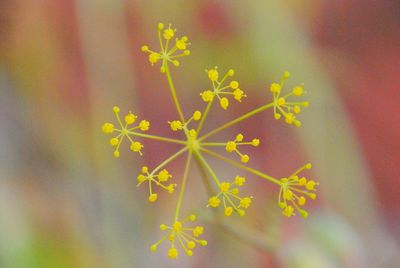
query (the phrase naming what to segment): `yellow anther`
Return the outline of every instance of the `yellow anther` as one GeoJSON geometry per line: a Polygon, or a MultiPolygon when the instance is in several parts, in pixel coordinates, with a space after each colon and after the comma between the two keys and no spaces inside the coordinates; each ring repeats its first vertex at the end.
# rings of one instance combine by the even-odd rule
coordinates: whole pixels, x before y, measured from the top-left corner
{"type": "Polygon", "coordinates": [[[242,155],[241,158],[241,162],[246,163],[249,161],[249,156],[247,155],[242,155]]]}
{"type": "Polygon", "coordinates": [[[152,252],[156,252],[158,245],[157,244],[153,244],[150,248],[152,252]]]}
{"type": "Polygon", "coordinates": [[[169,185],[168,185],[166,189],[169,194],[172,194],[174,192],[176,184],[171,184],[169,185]]]}
{"type": "Polygon", "coordinates": [[[116,152],[115,150],[113,154],[115,158],[119,158],[120,154],[119,151],[116,150],[116,152]]]}
{"type": "Polygon", "coordinates": [[[187,247],[190,249],[194,249],[196,245],[197,244],[193,241],[189,241],[188,243],[187,241],[187,247]]]}
{"type": "Polygon", "coordinates": [[[178,221],[176,221],[175,223],[174,221],[173,227],[175,231],[180,231],[182,228],[182,223],[178,221]]]}
{"type": "Polygon", "coordinates": [[[272,83],[270,86],[270,91],[273,93],[277,93],[279,94],[281,90],[281,85],[276,83],[272,83]]]}
{"type": "Polygon", "coordinates": [[[166,230],[167,228],[168,227],[164,224],[161,224],[160,226],[160,230],[166,230]]]}
{"type": "Polygon", "coordinates": [[[219,206],[221,201],[218,197],[214,196],[215,197],[211,197],[208,202],[209,206],[213,207],[217,207],[219,206]]]}
{"type": "Polygon", "coordinates": [[[222,193],[225,193],[229,191],[231,184],[227,182],[222,182],[220,185],[220,189],[222,193]]]}
{"type": "Polygon", "coordinates": [[[305,186],[307,190],[315,190],[315,186],[319,184],[315,182],[316,181],[311,180],[307,182],[306,186],[305,186]]]}
{"type": "Polygon", "coordinates": [[[189,136],[192,138],[196,138],[197,137],[197,133],[195,129],[191,129],[190,131],[189,129],[189,136]]]}
{"type": "Polygon", "coordinates": [[[176,248],[172,247],[171,247],[168,252],[168,257],[172,259],[176,259],[178,256],[178,252],[176,248]]]}
{"type": "Polygon", "coordinates": [[[306,201],[306,198],[303,196],[302,196],[298,198],[298,204],[302,206],[305,205],[306,201]]]}
{"type": "Polygon", "coordinates": [[[291,206],[289,205],[285,207],[283,211],[283,214],[288,217],[290,217],[294,215],[294,208],[291,206]]]}
{"type": "Polygon", "coordinates": [[[284,190],[283,198],[287,200],[292,200],[293,196],[293,192],[290,190],[284,190]]]}
{"type": "Polygon", "coordinates": [[[164,28],[164,24],[162,23],[158,23],[158,29],[161,30],[164,28]]]}
{"type": "Polygon", "coordinates": [[[111,138],[110,140],[110,144],[113,146],[114,146],[118,145],[119,141],[119,139],[114,137],[115,138],[111,138]]]}
{"type": "Polygon", "coordinates": [[[189,217],[190,222],[191,221],[195,221],[197,217],[195,216],[197,215],[191,214],[189,217]]]}
{"type": "Polygon", "coordinates": [[[244,96],[245,97],[247,96],[243,93],[245,92],[240,89],[238,88],[234,90],[233,93],[234,97],[237,101],[241,102],[241,100],[244,96]]]}
{"type": "Polygon", "coordinates": [[[245,211],[241,209],[237,209],[238,214],[242,217],[245,216],[245,211]]]}
{"type": "Polygon", "coordinates": [[[161,55],[158,53],[152,52],[154,53],[150,53],[149,56],[149,62],[153,65],[158,62],[161,58],[161,55]]]}
{"type": "Polygon", "coordinates": [[[233,141],[229,141],[228,143],[227,141],[226,147],[226,151],[230,153],[236,150],[236,143],[233,141]]]}
{"type": "Polygon", "coordinates": [[[229,100],[225,97],[224,97],[220,99],[220,106],[225,110],[228,108],[229,104],[229,100]]]}
{"type": "Polygon", "coordinates": [[[283,79],[284,78],[286,79],[290,77],[290,72],[286,71],[285,71],[283,75],[283,79]]]}
{"type": "Polygon", "coordinates": [[[285,98],[282,97],[278,99],[277,103],[280,107],[281,106],[285,105],[286,101],[285,98]]]}
{"type": "Polygon", "coordinates": [[[113,110],[115,113],[119,113],[120,109],[118,106],[114,106],[113,109],[113,110]]]}
{"type": "Polygon", "coordinates": [[[228,76],[233,76],[234,74],[234,70],[233,69],[229,69],[227,73],[228,76]]]}
{"type": "Polygon", "coordinates": [[[165,29],[163,33],[163,37],[167,40],[169,40],[174,37],[175,31],[175,30],[170,28],[170,25],[169,28],[165,29]]]}
{"type": "Polygon", "coordinates": [[[260,140],[255,138],[255,139],[252,140],[252,145],[255,147],[259,146],[260,142],[260,140]]]}
{"type": "Polygon", "coordinates": [[[293,112],[297,114],[299,114],[301,111],[301,109],[299,105],[295,105],[293,108],[293,112]]]}
{"type": "Polygon", "coordinates": [[[224,211],[225,216],[229,216],[227,217],[231,216],[232,212],[233,212],[233,208],[231,207],[226,207],[224,211]]]}
{"type": "Polygon", "coordinates": [[[135,152],[140,152],[143,147],[143,145],[139,142],[133,142],[130,147],[131,150],[135,152]]]}
{"type": "Polygon", "coordinates": [[[213,100],[215,94],[211,91],[209,90],[207,90],[201,93],[200,94],[200,95],[202,98],[204,102],[209,102],[213,100]]]}
{"type": "Polygon", "coordinates": [[[165,169],[164,169],[162,170],[158,173],[158,178],[160,182],[164,182],[169,181],[167,180],[173,176],[165,169]]]}
{"type": "Polygon", "coordinates": [[[139,174],[137,177],[138,183],[141,184],[142,183],[146,180],[146,176],[142,175],[144,174],[139,174]]]}
{"type": "Polygon", "coordinates": [[[291,124],[295,121],[295,117],[293,113],[287,113],[285,117],[285,122],[289,124],[291,124]]]}
{"type": "Polygon", "coordinates": [[[246,178],[244,177],[236,176],[235,179],[234,184],[236,184],[238,186],[243,186],[246,181],[246,178]]]}
{"type": "Polygon", "coordinates": [[[148,173],[148,167],[146,166],[142,166],[142,170],[141,168],[142,173],[146,173],[144,174],[148,173]]]}
{"type": "Polygon", "coordinates": [[[157,200],[158,196],[157,194],[153,193],[154,194],[150,194],[148,200],[151,202],[155,202],[157,200]]]}
{"type": "Polygon", "coordinates": [[[219,76],[219,74],[217,70],[217,67],[214,67],[216,68],[207,71],[208,77],[211,81],[217,81],[219,76]]]}
{"type": "Polygon", "coordinates": [[[281,114],[275,113],[274,116],[275,119],[278,120],[281,118],[281,114]]]}
{"type": "Polygon", "coordinates": [[[187,44],[188,38],[185,36],[180,39],[177,38],[176,41],[176,47],[180,50],[185,50],[187,48],[188,42],[187,44]]]}
{"type": "Polygon", "coordinates": [[[229,84],[232,89],[236,89],[240,86],[239,85],[238,81],[231,81],[230,84],[229,84]]]}
{"type": "Polygon", "coordinates": [[[200,111],[195,111],[193,115],[193,118],[195,121],[200,120],[201,116],[202,115],[200,111]]]}
{"type": "Polygon", "coordinates": [[[199,235],[203,234],[204,228],[201,226],[196,226],[193,230],[193,235],[196,237],[201,236],[199,235]]]}
{"type": "Polygon", "coordinates": [[[308,217],[308,212],[304,210],[300,209],[298,210],[301,216],[305,219],[308,217]]]}
{"type": "Polygon", "coordinates": [[[183,125],[181,121],[177,120],[173,120],[175,121],[169,122],[170,126],[170,128],[174,131],[182,130],[183,129],[183,125]]]}
{"type": "Polygon", "coordinates": [[[248,208],[251,204],[252,203],[252,199],[249,197],[244,197],[240,202],[240,206],[244,208],[248,208]]]}
{"type": "Polygon", "coordinates": [[[138,116],[136,116],[130,112],[124,117],[126,124],[128,124],[129,125],[134,123],[137,117],[138,116]]]}
{"type": "Polygon", "coordinates": [[[242,142],[244,137],[240,132],[238,135],[237,133],[236,140],[238,142],[242,142]]]}
{"type": "Polygon", "coordinates": [[[102,131],[107,134],[114,132],[114,125],[110,123],[104,123],[102,127],[102,131]]]}
{"type": "Polygon", "coordinates": [[[205,246],[208,244],[206,240],[200,240],[198,241],[200,245],[205,246]]]}
{"type": "Polygon", "coordinates": [[[311,170],[310,169],[312,168],[312,164],[310,163],[309,163],[305,165],[305,169],[311,170]]]}
{"type": "Polygon", "coordinates": [[[149,49],[147,45],[143,45],[141,48],[142,51],[145,52],[149,51],[149,49]]]}
{"type": "Polygon", "coordinates": [[[240,192],[238,188],[233,188],[230,193],[234,195],[240,194],[238,193],[240,192]]]}
{"type": "Polygon", "coordinates": [[[303,95],[304,91],[303,87],[301,86],[295,86],[297,87],[293,88],[293,91],[292,91],[294,95],[299,97],[299,96],[303,95]]]}
{"type": "Polygon", "coordinates": [[[150,126],[150,122],[146,120],[142,120],[139,124],[139,126],[140,130],[145,131],[149,130],[150,126]]]}

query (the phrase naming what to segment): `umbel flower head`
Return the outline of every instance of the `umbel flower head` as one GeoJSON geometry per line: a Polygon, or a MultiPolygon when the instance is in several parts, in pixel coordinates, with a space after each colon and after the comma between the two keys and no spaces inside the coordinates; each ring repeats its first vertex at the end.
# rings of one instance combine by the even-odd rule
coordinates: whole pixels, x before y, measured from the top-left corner
{"type": "Polygon", "coordinates": [[[168,251],[168,257],[174,259],[178,258],[179,252],[177,245],[181,247],[188,256],[193,256],[193,250],[197,245],[206,246],[208,241],[199,238],[203,233],[204,228],[202,226],[188,227],[184,227],[184,224],[189,221],[193,222],[196,220],[196,216],[193,214],[188,217],[182,221],[176,221],[170,226],[163,224],[160,225],[160,229],[168,232],[165,236],[151,246],[151,249],[154,253],[158,247],[163,241],[168,239],[170,242],[170,247],[168,251]]]}
{"type": "MultiPolygon", "coordinates": [[[[129,111],[122,120],[119,115],[120,109],[117,105],[113,108],[118,124],[118,128],[109,122],[103,124],[102,129],[105,134],[113,134],[109,142],[114,148],[114,157],[120,157],[120,147],[124,139],[128,140],[130,149],[140,156],[145,153],[140,139],[148,139],[156,142],[177,144],[178,150],[153,167],[143,166],[137,177],[137,186],[143,186],[148,189],[148,201],[155,204],[157,200],[167,198],[163,195],[157,195],[161,190],[173,195],[178,191],[175,211],[171,225],[160,224],[160,229],[167,232],[161,239],[150,247],[152,251],[156,251],[161,243],[166,240],[171,243],[166,255],[170,258],[176,259],[181,251],[191,256],[196,245],[207,246],[207,241],[199,238],[205,229],[201,226],[185,226],[197,219],[194,214],[180,221],[181,210],[188,181],[199,179],[190,175],[191,165],[196,164],[204,173],[204,180],[207,184],[208,195],[203,209],[215,209],[217,213],[230,217],[235,215],[244,216],[246,211],[256,199],[251,195],[242,195],[240,188],[249,181],[240,173],[232,180],[227,179],[223,174],[219,175],[214,169],[214,161],[219,161],[251,176],[262,179],[279,187],[278,204],[285,216],[290,217],[298,213],[305,218],[309,215],[304,208],[307,199],[315,199],[317,182],[299,176],[302,171],[311,169],[311,164],[306,164],[288,177],[277,179],[260,170],[249,166],[251,151],[260,145],[260,137],[249,138],[240,133],[233,137],[229,135],[224,141],[215,141],[211,139],[214,135],[228,128],[268,109],[273,109],[273,114],[276,119],[283,117],[285,122],[300,127],[301,123],[297,117],[302,108],[308,107],[308,101],[291,101],[303,96],[305,92],[303,85],[296,86],[287,94],[282,93],[284,84],[290,75],[288,71],[284,73],[280,83],[272,83],[268,90],[272,93],[272,100],[246,113],[205,133],[203,128],[212,107],[216,105],[219,111],[228,110],[229,107],[240,104],[247,96],[241,88],[237,80],[233,80],[234,70],[229,69],[221,75],[217,66],[206,70],[206,77],[211,83],[211,87],[199,93],[200,99],[205,105],[203,110],[194,110],[187,118],[183,113],[170,70],[171,65],[177,67],[181,65],[178,59],[191,54],[187,48],[190,44],[186,36],[176,37],[176,29],[160,23],[158,29],[159,49],[151,50],[145,44],[141,50],[147,54],[151,65],[160,64],[160,72],[165,75],[178,117],[167,122],[172,134],[179,132],[185,134],[183,139],[146,134],[151,124],[145,120],[138,121],[138,116],[129,111]],[[168,171],[168,165],[186,154],[182,178],[177,178],[168,171]]],[[[266,93],[266,100],[271,99],[266,93]]]]}

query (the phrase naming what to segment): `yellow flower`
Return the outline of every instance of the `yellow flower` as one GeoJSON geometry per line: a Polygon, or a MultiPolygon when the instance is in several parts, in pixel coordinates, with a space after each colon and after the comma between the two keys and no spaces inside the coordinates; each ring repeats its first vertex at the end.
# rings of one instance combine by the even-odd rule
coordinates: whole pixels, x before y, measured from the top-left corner
{"type": "Polygon", "coordinates": [[[239,87],[239,83],[236,81],[232,81],[227,85],[225,84],[226,78],[234,76],[234,70],[230,69],[219,82],[219,73],[217,67],[212,68],[214,69],[206,70],[208,77],[212,81],[213,90],[206,90],[201,93],[200,94],[204,102],[213,102],[215,95],[219,100],[219,102],[222,109],[226,110],[229,105],[229,99],[225,96],[233,95],[234,99],[241,102],[242,98],[246,96],[244,92],[239,87]]]}
{"type": "Polygon", "coordinates": [[[298,97],[302,96],[305,92],[303,86],[301,85],[294,87],[291,92],[281,97],[281,91],[285,81],[289,78],[290,74],[289,72],[285,72],[281,80],[280,84],[276,83],[272,83],[270,87],[270,91],[272,92],[274,100],[274,118],[278,120],[283,116],[287,124],[293,124],[299,128],[301,126],[301,122],[296,118],[295,114],[299,114],[301,111],[301,107],[308,107],[309,103],[304,101],[302,102],[293,102],[286,100],[292,96],[298,97]]]}
{"type": "Polygon", "coordinates": [[[176,38],[174,47],[169,45],[176,32],[176,29],[172,29],[170,24],[166,29],[163,23],[158,23],[158,35],[160,46],[160,51],[158,52],[149,49],[147,45],[142,46],[141,50],[149,54],[149,62],[153,65],[161,60],[162,64],[160,69],[163,74],[167,69],[167,65],[170,61],[174,66],[179,66],[180,62],[176,59],[186,56],[190,55],[190,51],[186,49],[188,45],[190,45],[186,36],[180,38],[176,38]],[[179,54],[175,54],[176,51],[183,51],[179,54]]]}
{"type": "Polygon", "coordinates": [[[167,185],[165,183],[173,176],[167,171],[169,170],[164,169],[158,172],[157,176],[154,174],[158,171],[157,170],[153,170],[153,172],[149,173],[148,167],[144,166],[142,168],[142,173],[137,176],[137,180],[138,182],[137,186],[139,186],[145,182],[147,181],[149,186],[149,201],[154,203],[157,199],[157,194],[153,193],[154,189],[153,190],[154,185],[155,185],[165,190],[169,193],[173,193],[175,189],[176,185],[177,184],[171,184],[171,183],[167,185]]]}
{"type": "Polygon", "coordinates": [[[243,142],[243,136],[242,134],[238,134],[235,139],[235,140],[227,142],[225,147],[226,151],[230,153],[234,152],[238,155],[240,156],[241,162],[246,163],[250,160],[249,156],[245,154],[242,154],[237,148],[237,146],[247,145],[251,145],[255,147],[257,147],[258,146],[260,142],[259,139],[254,139],[250,142],[243,142]]]}
{"type": "Polygon", "coordinates": [[[168,239],[171,243],[167,256],[172,259],[176,259],[179,254],[176,243],[180,245],[180,246],[188,256],[194,255],[192,250],[196,247],[196,243],[202,246],[207,246],[207,240],[197,239],[203,232],[203,226],[187,227],[182,226],[188,221],[195,221],[196,219],[195,215],[191,215],[182,221],[176,221],[170,226],[163,224],[160,225],[160,229],[164,231],[169,231],[166,235],[150,247],[153,252],[155,252],[160,244],[165,240],[168,239]]]}
{"type": "Polygon", "coordinates": [[[237,212],[241,216],[246,215],[244,210],[250,206],[253,196],[246,197],[242,197],[238,196],[239,192],[239,188],[232,188],[232,186],[239,186],[237,187],[243,186],[246,180],[244,177],[236,176],[233,184],[228,182],[222,182],[219,184],[220,192],[215,196],[210,197],[208,202],[208,206],[216,208],[221,204],[221,199],[224,206],[224,212],[225,216],[231,216],[233,212],[237,212]]]}
{"type": "MultiPolygon", "coordinates": [[[[185,192],[187,185],[191,185],[188,181],[192,176],[190,172],[193,158],[200,169],[205,174],[204,179],[211,190],[218,186],[218,194],[211,193],[209,197],[207,207],[222,208],[224,215],[230,216],[234,213],[244,216],[245,210],[249,208],[253,201],[252,196],[241,196],[240,189],[246,182],[246,178],[237,175],[232,182],[221,181],[213,168],[214,160],[221,161],[232,167],[240,169],[276,185],[280,187],[278,202],[284,216],[290,217],[298,213],[304,217],[308,216],[307,211],[303,209],[308,199],[315,199],[317,182],[298,176],[301,171],[312,168],[310,164],[304,166],[286,178],[277,179],[261,171],[247,166],[250,156],[241,152],[242,146],[247,145],[255,147],[260,145],[260,139],[244,140],[243,134],[236,135],[235,139],[222,142],[214,142],[209,138],[228,128],[244,121],[268,109],[274,109],[274,117],[278,119],[283,118],[286,123],[300,126],[301,124],[297,117],[304,107],[308,107],[308,102],[292,102],[292,98],[299,98],[305,94],[303,85],[296,86],[286,95],[282,93],[285,81],[290,77],[289,71],[284,73],[280,83],[271,83],[270,90],[273,96],[273,101],[262,105],[204,133],[206,120],[215,110],[213,106],[220,106],[224,111],[233,106],[230,102],[241,102],[246,95],[240,87],[239,81],[233,80],[234,71],[230,69],[224,74],[216,67],[206,70],[207,76],[212,86],[203,91],[200,95],[203,102],[203,109],[195,110],[188,119],[184,113],[171,74],[169,65],[180,66],[179,58],[189,55],[191,51],[187,49],[190,44],[186,36],[176,36],[176,29],[161,23],[158,26],[159,49],[151,50],[145,44],[141,50],[147,53],[149,62],[153,65],[161,62],[160,70],[166,77],[173,103],[179,116],[177,120],[168,121],[169,126],[173,132],[180,131],[184,134],[183,140],[143,133],[149,130],[151,124],[146,120],[137,121],[139,117],[130,111],[120,119],[120,108],[116,106],[112,108],[118,120],[117,126],[108,122],[102,125],[102,131],[106,134],[112,134],[108,141],[114,148],[114,157],[120,157],[119,149],[124,139],[128,139],[132,151],[142,155],[143,144],[135,139],[144,138],[161,142],[166,142],[181,146],[176,152],[164,159],[155,167],[151,170],[146,166],[142,167],[141,172],[137,177],[137,187],[145,183],[148,190],[148,201],[153,203],[163,196],[158,196],[157,189],[162,189],[169,193],[174,193],[177,185],[171,182],[172,176],[167,169],[170,164],[182,155],[187,154],[186,162],[182,175],[173,221],[171,227],[161,223],[160,229],[167,232],[165,236],[149,248],[155,252],[161,242],[167,239],[172,243],[167,253],[168,258],[177,259],[182,248],[187,255],[191,256],[196,245],[206,245],[207,241],[197,238],[203,234],[203,226],[186,227],[186,221],[196,221],[196,215],[191,215],[183,221],[179,220],[184,198],[188,196],[185,192]],[[218,153],[214,148],[225,150],[239,160],[228,158],[218,153]],[[213,159],[208,159],[206,155],[213,159]]],[[[248,132],[252,129],[244,129],[248,132]]]]}
{"type": "Polygon", "coordinates": [[[138,117],[131,112],[128,112],[124,117],[125,124],[123,124],[119,115],[120,109],[118,106],[114,106],[113,109],[120,127],[116,129],[112,123],[104,123],[102,127],[102,131],[106,134],[111,134],[115,132],[117,135],[110,139],[110,144],[115,148],[114,153],[114,157],[118,158],[120,156],[119,149],[120,146],[125,137],[129,140],[130,144],[130,149],[134,152],[136,152],[142,155],[142,151],[143,145],[139,142],[135,140],[131,137],[139,134],[135,130],[139,129],[143,132],[149,130],[150,123],[148,121],[144,120],[141,121],[138,126],[134,127],[128,127],[136,121],[137,118],[138,117]]]}
{"type": "Polygon", "coordinates": [[[312,180],[308,180],[304,177],[299,178],[298,174],[304,170],[308,170],[312,168],[312,164],[306,164],[291,175],[287,178],[282,178],[280,181],[281,187],[279,195],[279,205],[283,210],[283,214],[288,217],[295,215],[295,209],[304,218],[308,218],[308,212],[300,207],[304,206],[306,202],[306,198],[315,199],[316,197],[315,190],[316,192],[315,186],[319,184],[312,180]]]}

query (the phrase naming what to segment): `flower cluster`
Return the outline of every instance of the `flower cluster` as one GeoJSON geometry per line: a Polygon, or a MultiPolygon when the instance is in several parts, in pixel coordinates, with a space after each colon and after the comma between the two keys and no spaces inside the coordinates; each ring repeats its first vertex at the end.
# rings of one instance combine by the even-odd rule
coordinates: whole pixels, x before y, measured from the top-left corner
{"type": "Polygon", "coordinates": [[[219,100],[220,105],[225,111],[229,105],[229,100],[226,96],[232,95],[237,102],[241,102],[243,97],[247,97],[244,93],[239,87],[239,82],[234,80],[229,83],[230,84],[225,84],[226,78],[234,76],[234,70],[230,69],[223,77],[220,81],[219,78],[219,73],[216,66],[215,68],[206,71],[210,80],[211,80],[213,89],[211,90],[206,90],[200,94],[204,102],[210,103],[214,99],[215,95],[219,100]]]}
{"type": "Polygon", "coordinates": [[[304,206],[306,203],[307,197],[314,200],[316,197],[315,188],[319,183],[312,180],[308,180],[304,177],[299,178],[298,174],[302,171],[311,169],[312,165],[308,163],[289,176],[288,178],[281,178],[280,180],[281,188],[279,194],[279,205],[282,209],[282,212],[285,216],[290,217],[295,215],[295,211],[296,209],[303,218],[308,218],[308,212],[300,207],[304,206]]]}
{"type": "Polygon", "coordinates": [[[298,97],[302,96],[305,92],[303,86],[299,85],[293,88],[291,92],[287,94],[282,96],[281,93],[283,86],[285,82],[290,76],[290,72],[285,72],[283,75],[280,83],[272,83],[269,90],[273,93],[274,103],[274,115],[275,119],[279,120],[283,116],[287,124],[293,124],[298,127],[301,127],[301,122],[296,118],[295,114],[299,114],[301,111],[301,107],[308,107],[309,105],[308,101],[298,102],[294,102],[288,101],[288,98],[292,96],[298,97]]]}
{"type": "Polygon", "coordinates": [[[165,183],[173,176],[165,169],[160,170],[157,175],[154,175],[155,171],[154,169],[152,173],[149,173],[148,168],[147,166],[143,166],[142,169],[142,174],[139,174],[137,178],[138,183],[137,186],[139,186],[145,182],[148,182],[149,192],[149,196],[148,200],[151,202],[155,202],[158,198],[157,194],[153,192],[153,188],[152,185],[153,183],[158,186],[165,190],[169,193],[171,194],[175,191],[176,184],[171,184],[165,185],[165,183]]]}
{"type": "Polygon", "coordinates": [[[188,256],[193,256],[193,250],[196,246],[198,244],[202,246],[206,246],[208,241],[201,239],[197,238],[202,235],[204,228],[201,226],[189,227],[182,227],[188,221],[192,221],[192,222],[196,220],[196,216],[193,214],[188,217],[182,221],[176,221],[170,226],[163,224],[160,225],[160,229],[168,232],[164,237],[151,246],[151,251],[155,252],[160,244],[167,239],[170,241],[171,245],[168,251],[168,257],[174,259],[178,257],[179,252],[175,244],[179,244],[188,256]]]}
{"type": "Polygon", "coordinates": [[[130,144],[130,149],[134,152],[136,152],[142,155],[141,149],[142,151],[143,146],[140,142],[132,140],[134,139],[130,136],[134,136],[134,131],[139,129],[144,132],[149,130],[150,124],[147,120],[142,120],[138,125],[134,127],[129,127],[136,122],[137,116],[130,112],[126,114],[124,118],[125,124],[123,124],[119,116],[120,108],[116,106],[114,106],[113,110],[117,118],[119,125],[120,125],[120,129],[114,127],[113,123],[104,123],[102,127],[103,132],[107,134],[111,134],[115,132],[118,135],[110,139],[110,144],[115,147],[114,153],[114,157],[118,158],[120,155],[119,149],[122,142],[125,137],[129,140],[130,144]]]}
{"type": "Polygon", "coordinates": [[[214,207],[219,207],[221,203],[221,198],[224,208],[224,212],[225,216],[231,216],[233,211],[242,216],[246,215],[244,209],[248,208],[252,202],[252,196],[246,197],[238,197],[239,191],[238,187],[243,186],[246,180],[245,177],[236,176],[233,183],[227,182],[222,182],[219,184],[220,192],[215,196],[210,197],[208,202],[208,206],[214,207]]]}
{"type": "Polygon", "coordinates": [[[172,29],[170,24],[166,29],[163,23],[158,23],[158,37],[160,45],[160,52],[155,52],[149,49],[147,45],[142,46],[142,51],[149,53],[148,59],[153,66],[156,63],[161,60],[162,62],[161,69],[160,69],[163,74],[166,70],[168,62],[169,62],[178,67],[181,63],[177,60],[178,58],[190,55],[190,50],[187,49],[188,45],[190,45],[186,36],[181,37],[175,39],[175,45],[170,48],[170,43],[175,35],[176,29],[172,29]],[[174,54],[178,51],[180,51],[180,54],[174,54]]]}
{"type": "Polygon", "coordinates": [[[204,111],[196,110],[187,118],[182,111],[181,104],[177,95],[170,70],[170,66],[178,67],[181,63],[176,59],[191,54],[187,48],[189,44],[187,36],[174,39],[176,32],[170,25],[166,28],[161,22],[158,27],[159,50],[151,50],[146,45],[142,47],[142,51],[147,53],[151,65],[161,62],[160,72],[165,75],[174,104],[179,118],[167,122],[174,133],[179,131],[184,134],[183,140],[143,133],[149,130],[150,123],[144,119],[135,125],[138,116],[130,112],[125,115],[123,123],[119,115],[120,110],[116,105],[113,109],[119,125],[116,129],[112,123],[105,123],[102,127],[103,132],[107,134],[116,134],[110,141],[111,145],[115,147],[114,156],[120,157],[119,148],[125,136],[129,141],[131,150],[142,156],[143,145],[136,139],[143,138],[159,142],[172,143],[180,147],[178,150],[153,168],[142,167],[141,173],[137,176],[138,186],[146,184],[149,190],[148,200],[153,203],[159,199],[154,187],[162,189],[173,195],[178,186],[179,188],[174,217],[171,226],[161,224],[160,229],[168,233],[151,247],[151,251],[156,251],[159,245],[166,239],[172,243],[166,255],[175,260],[178,256],[178,248],[182,248],[187,255],[191,256],[196,245],[207,246],[207,241],[198,238],[203,232],[203,226],[183,227],[187,222],[196,220],[196,216],[192,215],[180,221],[181,209],[189,178],[196,179],[189,175],[189,171],[193,162],[204,172],[204,179],[208,186],[208,203],[203,206],[212,208],[223,207],[223,215],[230,216],[236,214],[243,217],[254,200],[252,196],[241,196],[239,188],[243,186],[246,181],[245,177],[238,175],[232,182],[228,182],[215,172],[213,165],[215,160],[220,161],[271,183],[280,188],[278,203],[284,215],[291,218],[297,212],[305,218],[309,215],[303,208],[307,198],[315,199],[317,182],[298,176],[301,171],[311,169],[311,164],[305,165],[287,178],[278,179],[247,165],[250,157],[242,152],[241,146],[258,147],[261,139],[256,138],[245,141],[244,136],[240,133],[236,135],[235,139],[224,142],[215,142],[209,139],[216,134],[234,125],[250,118],[268,109],[273,109],[275,118],[279,119],[283,116],[286,123],[301,126],[300,122],[295,115],[299,114],[302,107],[307,107],[309,102],[290,102],[289,97],[301,97],[305,92],[303,86],[297,86],[288,94],[282,96],[281,91],[285,82],[289,77],[289,73],[285,72],[280,83],[274,83],[269,87],[274,99],[242,115],[203,134],[203,127],[213,105],[217,104],[224,110],[228,109],[231,99],[241,102],[246,95],[236,80],[230,80],[235,72],[230,68],[221,78],[217,67],[206,70],[207,77],[211,81],[212,89],[208,89],[200,93],[201,100],[205,102],[204,111]],[[179,185],[170,182],[172,176],[166,168],[171,162],[176,161],[181,155],[186,155],[186,160],[182,177],[179,181],[179,185]],[[217,152],[216,148],[224,148],[230,155],[239,156],[240,161],[223,156],[217,152]]]}

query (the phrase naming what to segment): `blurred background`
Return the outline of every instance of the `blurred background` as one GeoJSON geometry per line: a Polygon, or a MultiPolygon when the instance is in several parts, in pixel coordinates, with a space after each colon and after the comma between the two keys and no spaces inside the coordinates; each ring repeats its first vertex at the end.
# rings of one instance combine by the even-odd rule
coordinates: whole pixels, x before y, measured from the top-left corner
{"type": "MultiPolygon", "coordinates": [[[[400,2],[388,0],[318,0],[246,1],[224,0],[154,0],[150,1],[120,0],[0,0],[0,268],[50,267],[391,267],[399,267],[400,217],[400,124],[397,118],[400,100],[400,2]],[[245,191],[254,195],[254,203],[245,218],[238,219],[237,226],[226,226],[203,220],[208,247],[196,249],[193,257],[181,255],[177,261],[166,259],[167,243],[154,254],[148,248],[163,235],[157,226],[171,221],[177,196],[160,195],[158,203],[148,204],[146,188],[135,188],[140,165],[154,166],[177,149],[172,145],[144,141],[144,157],[133,155],[125,145],[120,159],[114,159],[107,138],[101,132],[102,123],[115,120],[111,108],[118,104],[123,112],[131,110],[152,123],[151,133],[173,137],[166,122],[178,118],[169,94],[166,80],[157,67],[152,67],[140,49],[144,43],[157,48],[157,22],[173,23],[179,34],[187,34],[192,44],[190,57],[183,58],[180,67],[171,69],[185,114],[204,107],[198,93],[210,86],[204,70],[218,65],[221,72],[233,67],[237,79],[248,96],[241,104],[233,103],[227,113],[215,108],[205,127],[210,129],[270,100],[268,85],[279,79],[287,69],[292,73],[287,88],[304,82],[311,106],[300,115],[303,125],[300,130],[275,121],[270,110],[244,123],[229,129],[217,137],[226,140],[241,132],[250,137],[256,136],[261,139],[261,147],[247,151],[252,157],[251,165],[275,177],[285,177],[310,160],[314,167],[309,176],[320,182],[319,197],[307,205],[311,215],[306,221],[298,217],[287,219],[281,215],[276,202],[278,191],[275,186],[249,175],[245,191]]],[[[197,170],[192,168],[183,211],[201,211],[208,199],[197,170]]],[[[221,177],[228,177],[237,172],[213,162],[213,166],[221,177]]],[[[179,184],[183,160],[172,163],[170,168],[179,184]]]]}

